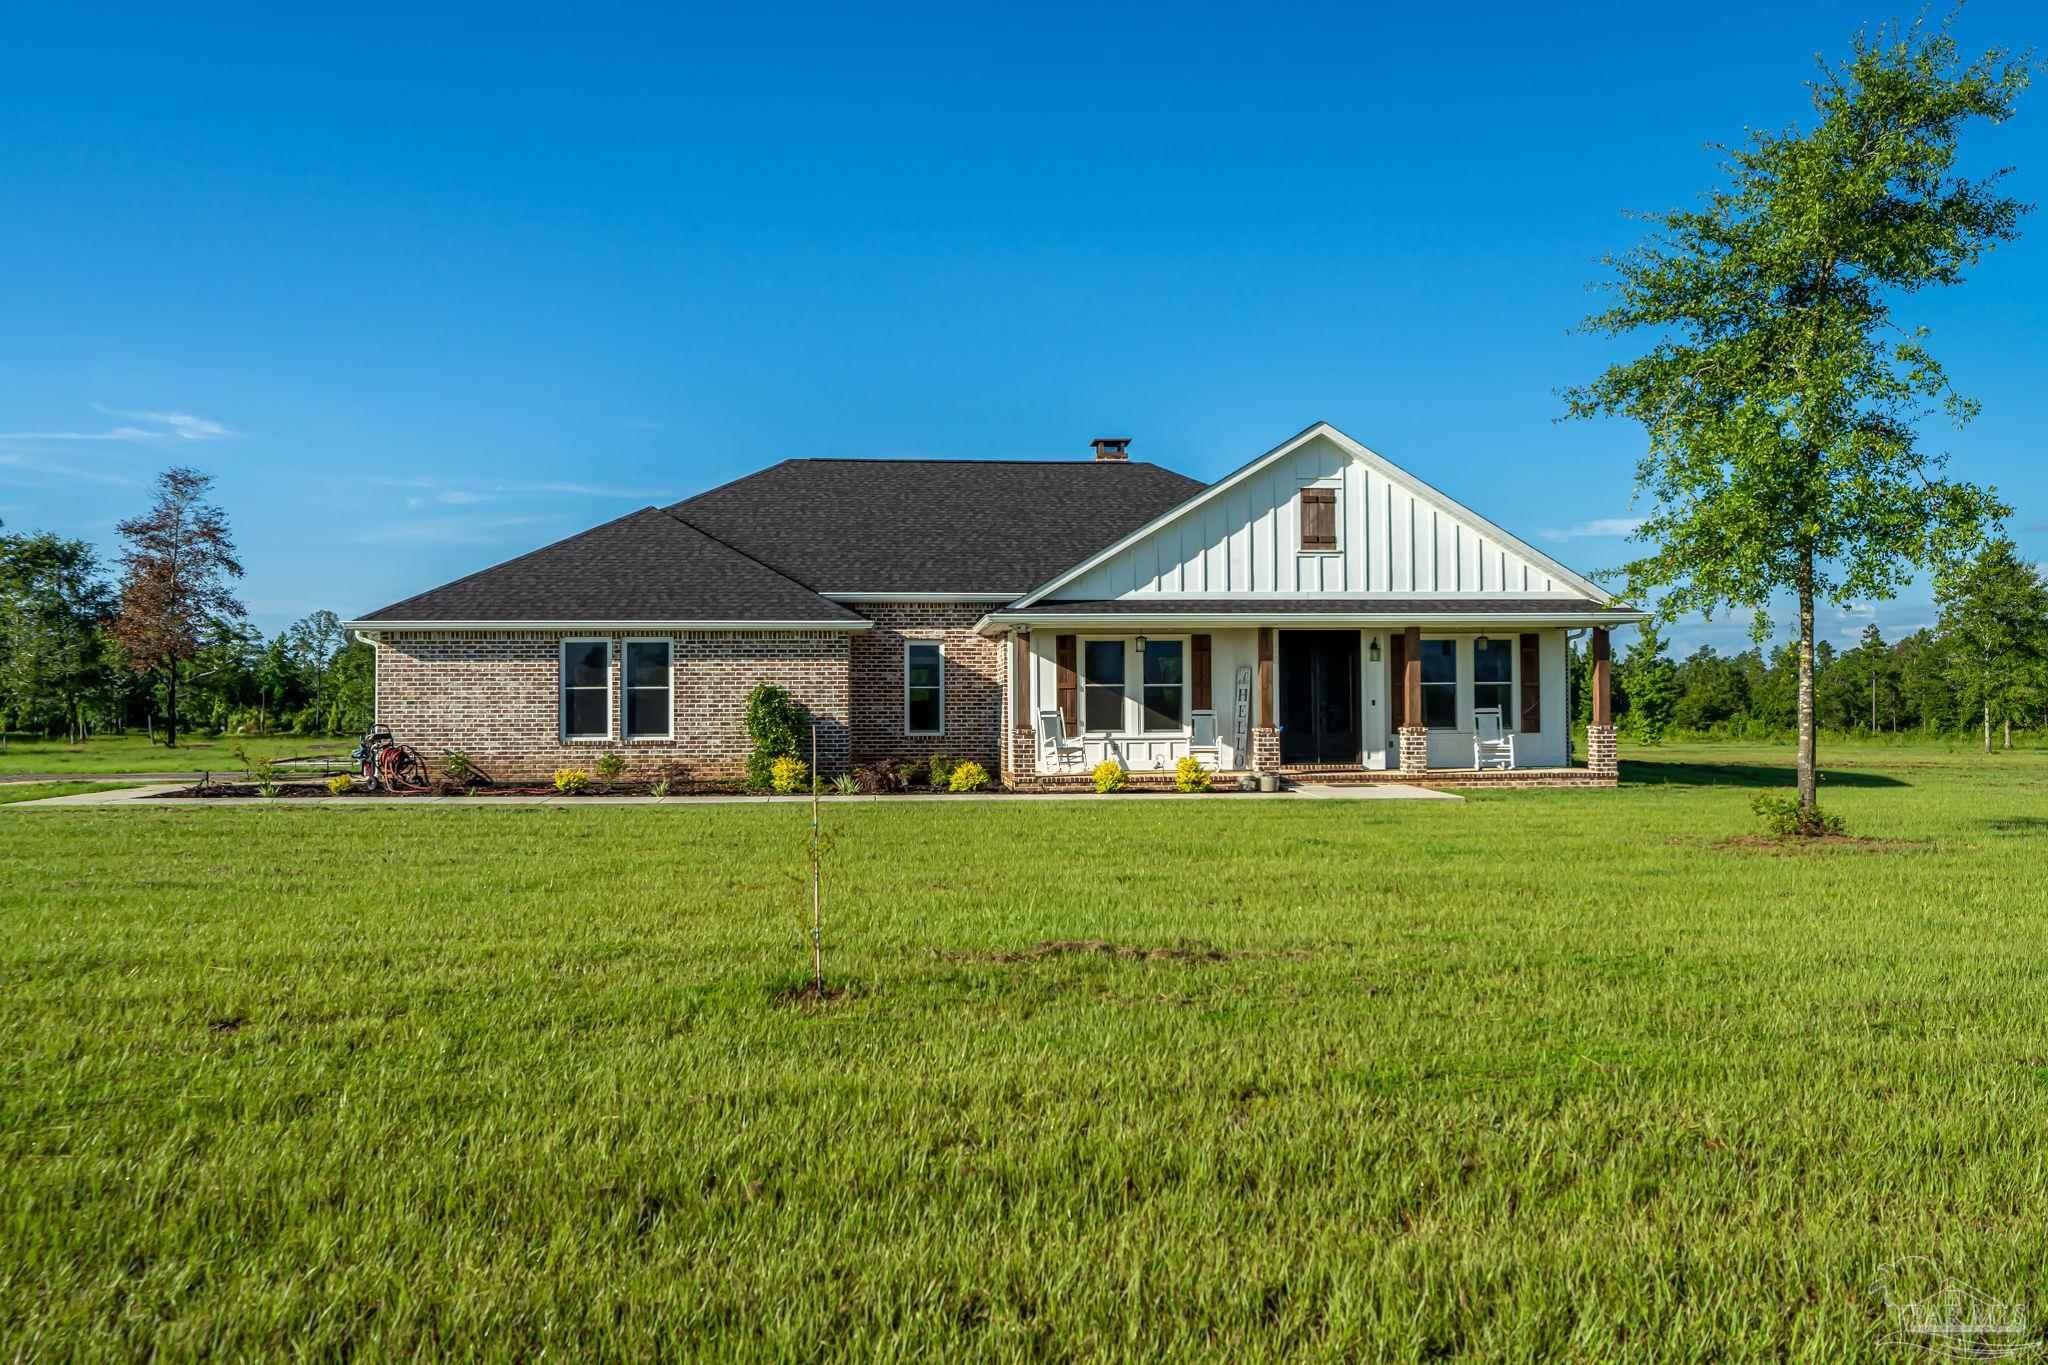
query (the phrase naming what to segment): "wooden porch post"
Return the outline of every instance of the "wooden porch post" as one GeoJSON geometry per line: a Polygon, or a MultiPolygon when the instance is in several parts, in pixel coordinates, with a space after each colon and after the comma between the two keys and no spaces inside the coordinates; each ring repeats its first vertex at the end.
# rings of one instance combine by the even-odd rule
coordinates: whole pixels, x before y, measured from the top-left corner
{"type": "Polygon", "coordinates": [[[1260,627],[1258,631],[1258,727],[1270,729],[1275,726],[1274,654],[1274,632],[1272,627],[1260,627]]]}
{"type": "Polygon", "coordinates": [[[1421,689],[1422,681],[1421,634],[1419,626],[1410,626],[1404,630],[1404,668],[1401,683],[1403,695],[1403,724],[1408,727],[1420,727],[1424,726],[1421,689]]]}
{"type": "Polygon", "coordinates": [[[1610,691],[1611,655],[1609,631],[1602,627],[1594,627],[1591,632],[1590,641],[1592,668],[1591,724],[1595,726],[1608,726],[1612,724],[1610,691]]]}
{"type": "Polygon", "coordinates": [[[1021,630],[1013,629],[1011,633],[1013,661],[1013,728],[1023,730],[1032,729],[1030,690],[1031,686],[1030,652],[1029,639],[1021,630]]]}

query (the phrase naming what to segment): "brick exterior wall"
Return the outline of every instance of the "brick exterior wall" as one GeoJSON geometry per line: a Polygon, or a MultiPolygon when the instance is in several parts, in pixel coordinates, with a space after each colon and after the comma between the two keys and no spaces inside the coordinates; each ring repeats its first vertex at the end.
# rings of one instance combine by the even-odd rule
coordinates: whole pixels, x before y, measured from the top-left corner
{"type": "Polygon", "coordinates": [[[844,605],[875,622],[874,627],[851,638],[852,761],[857,764],[883,758],[918,760],[940,751],[957,760],[974,759],[994,775],[1002,772],[1007,637],[983,638],[972,629],[991,604],[943,603],[850,602],[844,605]],[[908,735],[905,728],[904,655],[907,641],[934,640],[942,644],[944,685],[943,735],[908,735]]]}
{"type": "Polygon", "coordinates": [[[849,637],[844,632],[760,631],[659,633],[629,638],[660,638],[672,641],[672,739],[626,741],[619,737],[623,635],[611,635],[612,739],[564,741],[560,732],[560,646],[563,639],[607,638],[589,633],[441,631],[389,633],[376,646],[376,717],[435,766],[448,750],[462,750],[494,780],[532,780],[564,767],[590,768],[605,751],[621,753],[634,776],[678,766],[688,779],[721,780],[740,775],[749,746],[744,727],[744,700],[756,682],[769,679],[785,687],[819,722],[819,768],[828,777],[848,765],[849,637]]]}
{"type": "Polygon", "coordinates": [[[1409,774],[1417,774],[1427,771],[1429,766],[1429,730],[1425,727],[1400,727],[1397,731],[1399,750],[1399,771],[1409,774]]]}
{"type": "Polygon", "coordinates": [[[1277,771],[1281,764],[1281,749],[1280,734],[1278,728],[1254,727],[1250,733],[1251,766],[1253,770],[1261,773],[1277,771]]]}
{"type": "Polygon", "coordinates": [[[1611,725],[1589,727],[1587,732],[1588,770],[1595,773],[1618,774],[1618,753],[1615,727],[1611,725]]]}

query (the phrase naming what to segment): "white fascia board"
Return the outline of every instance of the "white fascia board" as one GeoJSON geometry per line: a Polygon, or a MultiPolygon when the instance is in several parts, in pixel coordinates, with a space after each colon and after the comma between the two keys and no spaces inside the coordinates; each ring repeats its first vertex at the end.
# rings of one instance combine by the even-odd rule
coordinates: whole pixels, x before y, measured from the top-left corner
{"type": "Polygon", "coordinates": [[[1498,613],[1412,612],[1165,613],[1153,614],[1140,612],[1084,613],[1018,611],[991,613],[976,624],[984,636],[1014,626],[1128,630],[1181,628],[1224,629],[1339,627],[1379,628],[1417,626],[1458,631],[1480,628],[1502,630],[1541,627],[1621,626],[1649,620],[1649,614],[1635,611],[1498,613]]]}
{"type": "Polygon", "coordinates": [[[736,620],[640,621],[446,621],[357,620],[341,623],[345,629],[372,632],[451,630],[472,631],[605,631],[809,630],[857,632],[872,629],[873,622],[736,620]]]}
{"type": "Polygon", "coordinates": [[[1615,602],[1613,595],[1451,498],[1412,473],[1391,463],[1327,422],[1319,421],[1200,491],[1161,516],[1037,588],[1015,603],[1020,608],[1029,606],[1175,520],[1194,507],[1208,501],[1319,436],[1327,437],[1350,455],[1390,480],[1410,488],[1417,496],[1452,517],[1464,519],[1476,529],[1595,600],[1605,603],[1615,602]]]}

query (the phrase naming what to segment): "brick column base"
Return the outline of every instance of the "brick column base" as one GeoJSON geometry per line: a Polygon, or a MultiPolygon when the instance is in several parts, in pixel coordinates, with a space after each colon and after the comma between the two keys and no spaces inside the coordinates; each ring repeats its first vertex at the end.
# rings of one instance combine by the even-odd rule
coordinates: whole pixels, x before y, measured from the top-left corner
{"type": "Polygon", "coordinates": [[[1015,787],[1035,777],[1036,735],[1032,729],[1025,727],[1014,727],[1010,730],[1005,759],[1003,778],[1005,786],[1015,787]]]}
{"type": "Polygon", "coordinates": [[[1616,732],[1614,725],[1589,726],[1587,733],[1588,770],[1595,773],[1618,774],[1618,762],[1616,732]]]}
{"type": "Polygon", "coordinates": [[[1278,729],[1256,727],[1251,730],[1251,767],[1255,772],[1276,772],[1281,762],[1280,738],[1278,729]]]}
{"type": "Polygon", "coordinates": [[[1399,770],[1404,773],[1418,774],[1426,772],[1429,766],[1428,728],[1424,727],[1404,727],[1397,729],[1399,753],[1399,770]]]}

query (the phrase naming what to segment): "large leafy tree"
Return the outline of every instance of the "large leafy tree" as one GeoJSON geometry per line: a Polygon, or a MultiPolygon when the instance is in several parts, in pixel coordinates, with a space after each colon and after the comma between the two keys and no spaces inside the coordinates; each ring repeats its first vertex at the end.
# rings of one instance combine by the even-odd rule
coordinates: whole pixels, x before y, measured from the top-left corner
{"type": "Polygon", "coordinates": [[[2048,585],[2034,568],[2020,558],[2012,540],[1999,537],[1968,562],[1936,577],[1936,598],[1941,610],[1941,631],[1949,641],[1948,678],[1959,700],[1981,715],[1984,750],[1991,751],[1994,716],[2004,720],[2008,748],[2013,714],[2040,701],[2048,676],[2048,585]]]}
{"type": "Polygon", "coordinates": [[[178,723],[178,671],[224,623],[241,622],[247,615],[230,584],[243,575],[225,513],[205,500],[212,478],[190,468],[175,467],[158,476],[156,499],[148,513],[119,522],[116,529],[125,542],[120,610],[113,629],[132,670],[163,678],[167,699],[166,744],[175,748],[178,723]]]}
{"type": "Polygon", "coordinates": [[[1752,134],[1741,148],[1725,148],[1727,182],[1698,208],[1659,214],[1657,232],[1628,255],[1611,260],[1617,299],[1585,324],[1600,335],[1651,334],[1648,352],[1567,393],[1569,416],[1627,416],[1645,427],[1649,445],[1636,470],[1637,495],[1651,506],[1635,538],[1650,548],[1623,567],[1628,592],[1668,613],[1748,609],[1759,641],[1769,633],[1772,600],[1789,593],[1798,607],[1797,774],[1800,809],[1810,818],[1817,800],[1814,699],[1815,604],[1891,597],[1919,568],[1936,567],[1968,551],[1987,522],[2006,513],[1992,491],[1945,476],[1943,457],[1920,448],[1916,426],[1936,411],[1964,423],[1975,405],[1955,393],[1921,332],[1900,329],[1892,305],[1918,289],[1958,283],[1986,249],[2015,237],[2023,206],[2000,192],[2002,173],[1972,180],[1956,170],[1960,136],[1973,123],[2007,119],[2028,79],[2028,65],[1996,51],[1965,63],[1948,29],[1919,26],[1856,38],[1851,57],[1812,82],[1813,127],[1752,134]]]}
{"type": "Polygon", "coordinates": [[[84,701],[106,681],[107,657],[101,629],[112,613],[113,601],[92,548],[85,542],[44,534],[0,536],[0,703],[26,723],[62,721],[69,738],[84,738],[84,701]]]}

